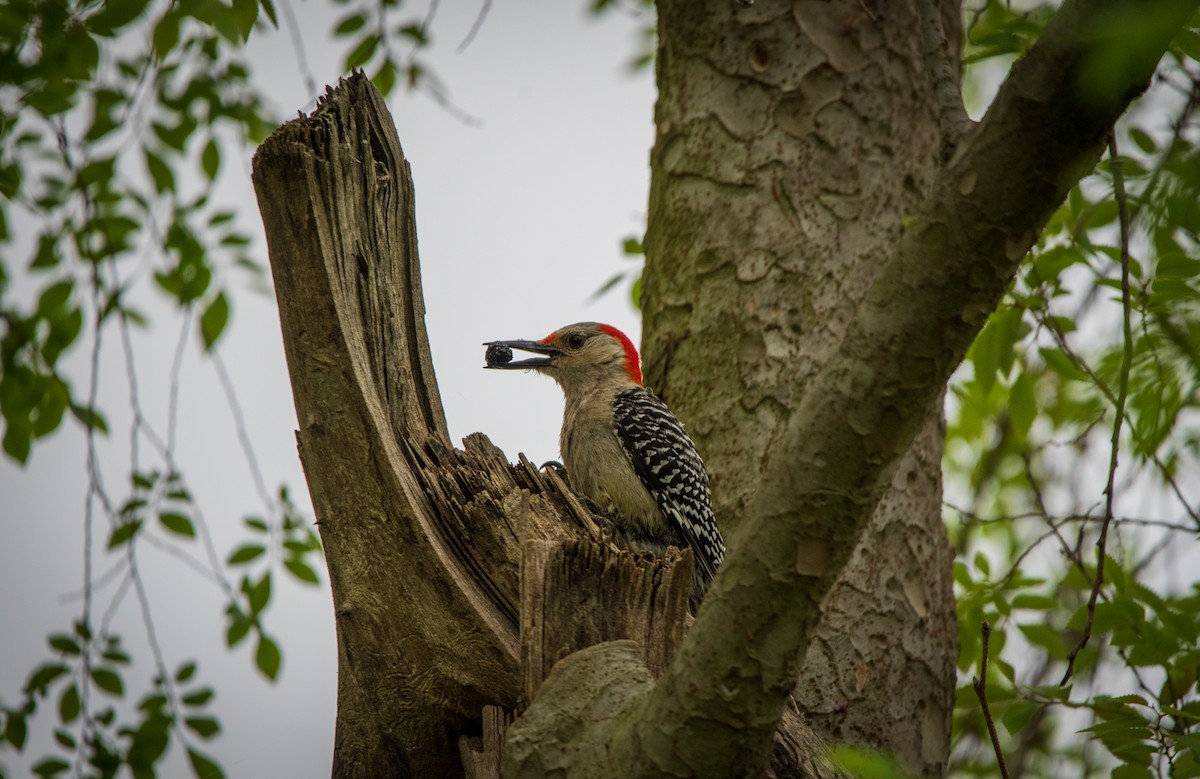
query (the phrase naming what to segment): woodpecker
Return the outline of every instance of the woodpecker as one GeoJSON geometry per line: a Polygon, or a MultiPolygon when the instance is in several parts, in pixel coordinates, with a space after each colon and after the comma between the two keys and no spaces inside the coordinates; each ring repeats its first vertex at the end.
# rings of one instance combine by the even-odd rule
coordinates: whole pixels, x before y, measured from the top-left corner
{"type": "Polygon", "coordinates": [[[695,559],[695,574],[690,602],[695,612],[724,556],[724,544],[712,509],[708,478],[701,457],[680,422],[657,396],[643,386],[638,350],[618,328],[604,324],[585,322],[566,326],[537,341],[519,340],[487,342],[486,368],[529,369],[551,376],[564,392],[565,403],[559,448],[573,488],[607,516],[632,548],[663,554],[668,545],[692,548],[695,559]],[[512,361],[512,349],[535,353],[538,357],[512,361]]]}

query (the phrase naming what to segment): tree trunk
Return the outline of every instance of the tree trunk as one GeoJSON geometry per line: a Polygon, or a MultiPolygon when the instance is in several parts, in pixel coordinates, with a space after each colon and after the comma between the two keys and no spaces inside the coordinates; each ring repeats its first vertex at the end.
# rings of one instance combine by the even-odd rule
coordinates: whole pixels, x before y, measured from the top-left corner
{"type": "MultiPolygon", "coordinates": [[[[765,458],[776,447],[807,385],[843,340],[856,308],[901,235],[904,218],[917,212],[938,170],[939,121],[924,64],[915,4],[808,1],[739,7],[735,2],[659,2],[658,104],[642,301],[646,379],[685,421],[710,470],[719,520],[731,544],[761,483],[765,458]]],[[[915,772],[939,772],[948,754],[957,644],[951,574],[952,553],[941,518],[941,414],[939,405],[906,457],[841,578],[822,607],[822,619],[793,694],[818,730],[835,741],[848,740],[887,748],[915,772]]],[[[943,20],[954,43],[958,41],[958,3],[942,2],[943,20]]]]}

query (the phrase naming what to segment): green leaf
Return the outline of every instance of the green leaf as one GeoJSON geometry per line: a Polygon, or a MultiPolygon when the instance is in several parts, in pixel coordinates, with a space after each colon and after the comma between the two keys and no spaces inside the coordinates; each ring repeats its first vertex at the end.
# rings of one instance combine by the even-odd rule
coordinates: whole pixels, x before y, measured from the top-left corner
{"type": "Polygon", "coordinates": [[[986,555],[981,551],[976,553],[974,560],[974,564],[977,570],[981,572],[985,578],[990,576],[990,563],[986,555]]]}
{"type": "Polygon", "coordinates": [[[1200,61],[1200,33],[1194,30],[1185,28],[1178,33],[1172,44],[1176,46],[1188,57],[1193,60],[1200,61]]]}
{"type": "Polygon", "coordinates": [[[1038,411],[1037,401],[1034,392],[1033,381],[1028,371],[1022,371],[1013,383],[1010,390],[1009,403],[1009,409],[1014,431],[1018,433],[1022,442],[1026,438],[1038,411]]]}
{"type": "Polygon", "coordinates": [[[366,19],[364,15],[356,12],[343,18],[336,26],[334,30],[334,35],[339,37],[348,35],[361,29],[366,24],[366,19]]]}
{"type": "Polygon", "coordinates": [[[1001,718],[1002,723],[1009,733],[1014,735],[1025,727],[1040,707],[1037,703],[1019,700],[1009,705],[1001,718]]]}
{"type": "Polygon", "coordinates": [[[61,258],[58,248],[57,236],[53,234],[43,234],[39,239],[37,249],[34,256],[29,265],[30,269],[43,269],[55,267],[59,264],[61,258]]]}
{"type": "Polygon", "coordinates": [[[34,765],[31,770],[35,774],[40,777],[53,777],[70,770],[70,764],[63,760],[58,758],[46,758],[34,765]]]}
{"type": "Polygon", "coordinates": [[[142,524],[142,520],[133,520],[118,525],[111,533],[107,546],[109,550],[113,549],[131,540],[138,531],[142,524]]]}
{"type": "Polygon", "coordinates": [[[257,517],[246,517],[243,523],[249,528],[258,532],[266,533],[269,529],[267,522],[261,518],[257,517]]]}
{"type": "Polygon", "coordinates": [[[352,69],[363,65],[369,61],[374,55],[380,39],[377,34],[369,34],[359,41],[355,47],[346,58],[345,65],[346,70],[352,69]]]}
{"type": "Polygon", "coordinates": [[[132,740],[126,755],[126,759],[135,777],[152,776],[155,763],[160,760],[170,743],[170,733],[172,718],[161,713],[151,713],[134,732],[132,740]]]}
{"type": "Polygon", "coordinates": [[[79,655],[81,652],[81,646],[72,638],[64,634],[56,634],[49,637],[48,642],[51,647],[57,651],[69,655],[79,655]]]}
{"type": "Polygon", "coordinates": [[[201,163],[202,169],[209,181],[213,181],[216,177],[219,171],[221,159],[219,146],[214,138],[210,138],[203,150],[201,157],[201,163]]]}
{"type": "Polygon", "coordinates": [[[1007,369],[1001,367],[1007,362],[1011,364],[1011,350],[1012,338],[1008,335],[1013,317],[1013,308],[1003,308],[992,315],[970,349],[968,355],[973,364],[975,377],[985,395],[990,392],[994,385],[997,372],[1007,375],[1007,369]]]}
{"type": "Polygon", "coordinates": [[[251,615],[256,615],[262,611],[269,602],[271,594],[271,572],[267,571],[257,584],[250,585],[248,577],[242,587],[248,598],[251,615]]]}
{"type": "Polygon", "coordinates": [[[126,652],[114,649],[103,652],[101,656],[103,659],[116,664],[127,665],[131,663],[131,658],[126,652]]]}
{"type": "Polygon", "coordinates": [[[64,724],[70,724],[79,716],[81,709],[81,701],[78,686],[75,684],[70,684],[63,692],[59,699],[59,713],[60,721],[64,724]]]}
{"type": "Polygon", "coordinates": [[[400,35],[409,39],[418,47],[428,46],[430,41],[424,25],[410,24],[403,27],[399,30],[400,35]]]}
{"type": "Polygon", "coordinates": [[[159,195],[175,191],[175,178],[172,170],[160,156],[146,149],[144,153],[147,169],[159,195]]]}
{"type": "Polygon", "coordinates": [[[248,40],[258,16],[259,4],[258,0],[232,0],[233,15],[236,21],[240,35],[240,40],[234,40],[238,44],[243,44],[248,40]]]}
{"type": "Polygon", "coordinates": [[[108,693],[117,697],[121,697],[124,691],[123,682],[119,674],[108,668],[93,668],[91,672],[92,680],[98,688],[108,693]]]}
{"type": "Polygon", "coordinates": [[[6,454],[23,465],[27,460],[30,452],[32,437],[28,427],[16,424],[10,418],[3,440],[3,448],[6,454]]]}
{"type": "Polygon", "coordinates": [[[188,748],[188,756],[193,772],[198,779],[224,779],[224,774],[221,768],[213,761],[208,757],[194,749],[188,748]]]}
{"type": "Polygon", "coordinates": [[[182,683],[186,682],[192,678],[196,670],[196,663],[193,661],[189,661],[182,664],[176,672],[175,679],[177,683],[182,683]]]}
{"type": "Polygon", "coordinates": [[[255,660],[258,668],[267,678],[273,681],[277,678],[280,669],[281,659],[280,651],[276,643],[270,638],[264,634],[260,634],[255,660]]]}
{"type": "Polygon", "coordinates": [[[27,736],[27,724],[26,717],[22,712],[15,710],[7,710],[5,720],[5,727],[3,735],[3,740],[7,741],[13,745],[19,751],[24,749],[27,736]]]}
{"type": "Polygon", "coordinates": [[[1138,127],[1130,127],[1128,132],[1130,137],[1140,150],[1148,154],[1154,154],[1157,150],[1157,145],[1149,133],[1138,127]]]}
{"type": "Polygon", "coordinates": [[[314,585],[319,584],[319,578],[315,570],[301,559],[294,557],[290,557],[284,560],[284,564],[288,571],[292,573],[296,578],[303,582],[314,585]]]}
{"type": "Polygon", "coordinates": [[[210,352],[225,329],[229,318],[229,306],[228,301],[223,291],[220,291],[205,309],[200,319],[201,334],[205,350],[210,352]]]}
{"type": "Polygon", "coordinates": [[[180,23],[180,15],[173,10],[166,13],[155,26],[152,36],[152,44],[155,57],[161,61],[174,49],[179,39],[180,23]]]}
{"type": "Polygon", "coordinates": [[[168,700],[165,695],[158,693],[152,693],[145,696],[138,704],[138,709],[143,712],[148,716],[156,716],[164,713],[168,705],[168,700]]]}
{"type": "Polygon", "coordinates": [[[245,639],[249,631],[253,624],[247,617],[238,611],[232,612],[226,636],[227,646],[231,648],[235,646],[245,639]]]}
{"type": "Polygon", "coordinates": [[[67,279],[52,284],[44,289],[39,297],[37,308],[38,315],[48,316],[63,308],[69,302],[74,286],[74,281],[67,279]]]}
{"type": "Polygon", "coordinates": [[[70,403],[69,408],[75,418],[87,428],[106,435],[110,432],[106,419],[102,413],[95,409],[84,406],[74,403],[70,403]]]}
{"type": "Polygon", "coordinates": [[[36,694],[46,695],[47,688],[58,678],[67,672],[67,667],[61,663],[44,663],[31,674],[23,690],[28,697],[36,694]]]}
{"type": "Polygon", "coordinates": [[[265,546],[254,544],[246,544],[235,550],[230,556],[227,561],[227,565],[243,565],[252,561],[262,555],[266,550],[265,546]]]}
{"type": "Polygon", "coordinates": [[[838,771],[838,775],[843,775],[857,779],[910,779],[910,775],[896,759],[884,753],[862,746],[843,744],[836,744],[830,750],[832,759],[838,771]]]}
{"type": "Polygon", "coordinates": [[[372,78],[372,81],[381,94],[386,97],[391,93],[394,87],[396,79],[396,71],[395,66],[390,58],[386,58],[376,73],[372,78]]]}
{"type": "Polygon", "coordinates": [[[1062,634],[1048,624],[1018,624],[1018,628],[1030,643],[1045,649],[1050,657],[1056,659],[1064,659],[1066,655],[1062,634]]]}
{"type": "Polygon", "coordinates": [[[1116,221],[1119,213],[1117,204],[1115,200],[1104,200],[1097,203],[1093,209],[1087,215],[1085,221],[1085,226],[1089,229],[1094,229],[1111,224],[1116,221]]]}
{"type": "Polygon", "coordinates": [[[204,739],[208,739],[220,732],[220,725],[216,719],[208,717],[189,717],[184,720],[186,726],[191,730],[204,739]]]}
{"type": "Polygon", "coordinates": [[[108,0],[97,13],[95,13],[86,20],[89,27],[98,35],[109,37],[115,36],[124,28],[141,16],[148,5],[148,0],[108,0]]]}
{"type": "Polygon", "coordinates": [[[195,692],[186,695],[182,697],[182,702],[189,707],[197,707],[205,705],[214,697],[214,691],[210,688],[204,688],[195,692]]]}
{"type": "Polygon", "coordinates": [[[195,538],[196,532],[192,520],[188,517],[180,513],[164,511],[159,513],[159,519],[164,528],[170,532],[184,537],[195,538]]]}
{"type": "Polygon", "coordinates": [[[78,743],[74,736],[68,731],[62,728],[54,730],[54,735],[55,739],[64,749],[72,751],[77,750],[78,743]]]}

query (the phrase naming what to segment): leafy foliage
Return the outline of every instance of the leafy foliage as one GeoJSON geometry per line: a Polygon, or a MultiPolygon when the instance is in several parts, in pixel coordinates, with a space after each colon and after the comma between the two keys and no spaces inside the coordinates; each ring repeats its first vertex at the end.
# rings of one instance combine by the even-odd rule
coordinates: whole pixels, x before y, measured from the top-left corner
{"type": "Polygon", "coordinates": [[[162,435],[139,406],[136,384],[131,383],[133,453],[125,492],[106,483],[94,463],[96,438],[110,434],[109,416],[97,406],[96,373],[105,345],[114,344],[134,374],[130,332],[151,324],[137,301],[155,293],[177,311],[182,328],[171,371],[172,394],[178,389],[180,356],[193,339],[210,357],[233,404],[237,404],[217,351],[232,318],[232,284],[239,278],[261,288],[265,269],[237,215],[209,198],[226,159],[257,143],[274,124],[239,52],[257,26],[276,22],[272,0],[154,3],[143,0],[75,0],[58,4],[16,0],[0,10],[0,243],[7,244],[0,270],[0,412],[4,454],[20,464],[70,416],[85,428],[89,447],[87,534],[98,517],[108,518],[109,529],[102,543],[121,582],[99,621],[90,571],[85,571],[83,610],[72,631],[49,636],[50,659],[31,671],[19,703],[0,702],[0,749],[24,750],[35,717],[58,716],[53,735],[60,752],[35,762],[36,775],[114,775],[126,766],[134,776],[151,776],[173,739],[182,745],[197,776],[222,776],[221,768],[194,744],[218,735],[221,723],[205,709],[213,697],[211,688],[195,686],[196,663],[186,660],[172,676],[158,647],[153,645],[151,690],[131,709],[117,704],[130,696],[136,672],[109,620],[129,593],[138,598],[150,632],[154,630],[137,561],[144,544],[173,553],[217,582],[225,594],[231,629],[258,635],[254,664],[269,680],[278,677],[283,653],[263,628],[274,569],[310,585],[319,581],[311,558],[321,552],[317,538],[292,504],[284,486],[273,499],[258,478],[267,519],[255,519],[249,532],[264,538],[264,553],[238,589],[230,583],[209,538],[207,523],[175,461],[174,402],[162,435]],[[90,340],[92,372],[83,386],[65,372],[63,356],[90,340]],[[208,567],[185,549],[194,546],[210,559],[208,567]]]}
{"type": "MultiPolygon", "coordinates": [[[[1051,220],[1008,297],[979,337],[951,388],[945,458],[949,525],[959,553],[955,566],[961,650],[953,771],[967,775],[999,774],[969,677],[980,662],[980,622],[991,621],[993,674],[988,692],[1011,775],[1058,776],[1068,763],[1073,776],[1200,776],[1196,674],[1200,636],[1200,578],[1195,576],[1200,515],[1196,490],[1200,361],[1200,288],[1197,284],[1200,177],[1195,114],[1200,98],[1194,18],[1161,64],[1154,87],[1115,129],[1115,151],[1070,196],[1051,220]],[[1123,302],[1123,275],[1130,294],[1123,302]]],[[[965,62],[970,66],[1023,52],[1052,12],[1047,3],[1025,10],[990,1],[967,13],[965,62]]]]}
{"type": "MultiPolygon", "coordinates": [[[[133,659],[123,650],[119,636],[103,633],[96,638],[87,624],[76,621],[71,632],[54,635],[47,642],[59,658],[45,662],[31,672],[24,687],[22,703],[12,707],[0,706],[0,744],[21,750],[25,748],[29,722],[43,706],[57,700],[57,724],[53,732],[59,753],[42,758],[32,768],[37,776],[57,776],[71,771],[106,777],[115,776],[125,765],[134,776],[151,775],[174,737],[187,744],[193,736],[205,741],[220,733],[220,725],[205,709],[213,697],[211,688],[195,686],[196,663],[183,663],[172,676],[160,671],[150,691],[139,699],[133,709],[115,705],[125,697],[125,674],[133,659]],[[98,694],[100,703],[88,703],[89,697],[98,694]]],[[[214,772],[206,775],[224,776],[219,767],[201,755],[214,772]]]]}

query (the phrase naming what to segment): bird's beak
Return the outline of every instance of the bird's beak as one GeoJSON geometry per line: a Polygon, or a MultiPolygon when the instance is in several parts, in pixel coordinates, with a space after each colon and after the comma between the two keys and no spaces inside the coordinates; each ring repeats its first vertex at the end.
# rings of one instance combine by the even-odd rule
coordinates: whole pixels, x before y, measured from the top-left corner
{"type": "Polygon", "coordinates": [[[537,341],[519,340],[487,342],[483,344],[487,347],[485,368],[508,369],[527,369],[548,367],[552,365],[554,358],[560,355],[560,351],[556,347],[537,341]],[[514,349],[539,354],[544,356],[514,361],[510,352],[514,349]]]}

